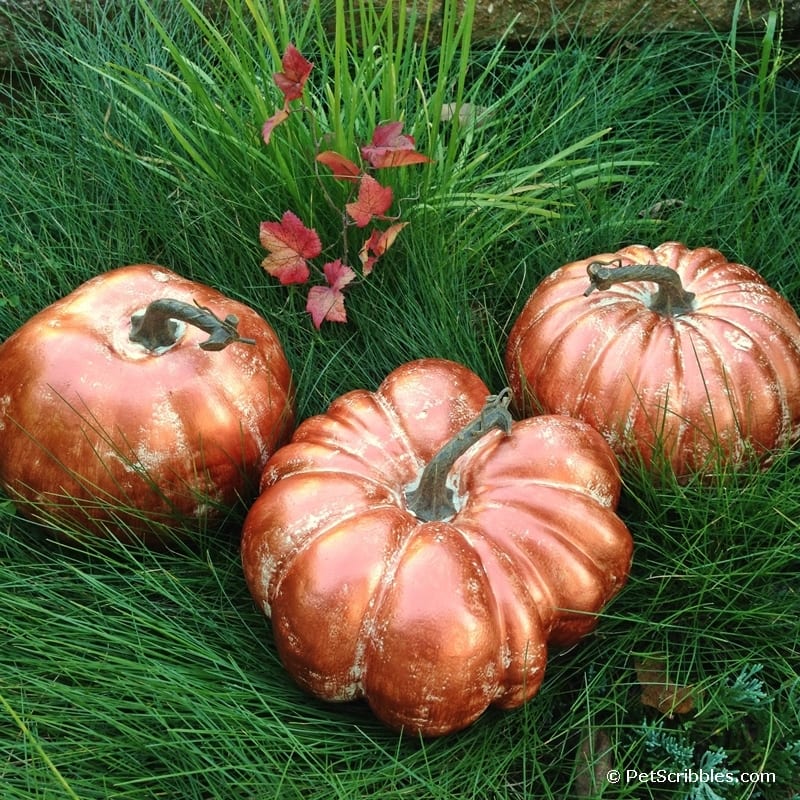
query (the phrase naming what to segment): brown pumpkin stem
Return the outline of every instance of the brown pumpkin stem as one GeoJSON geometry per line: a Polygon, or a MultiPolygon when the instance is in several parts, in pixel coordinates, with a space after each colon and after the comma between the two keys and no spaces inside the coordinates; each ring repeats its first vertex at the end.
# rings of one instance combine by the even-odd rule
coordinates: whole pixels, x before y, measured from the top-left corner
{"type": "Polygon", "coordinates": [[[503,430],[507,435],[511,432],[512,418],[508,408],[511,398],[510,389],[506,388],[496,395],[489,396],[479,415],[443,446],[425,467],[417,484],[406,490],[406,507],[422,521],[446,520],[452,517],[456,512],[453,489],[447,485],[447,479],[454,463],[461,455],[487,433],[496,428],[503,430]]]}
{"type": "Polygon", "coordinates": [[[623,266],[620,258],[610,262],[593,262],[588,265],[587,272],[591,283],[583,295],[587,296],[596,289],[605,290],[617,283],[632,281],[644,281],[653,282],[658,285],[658,290],[649,304],[649,309],[665,315],[674,316],[693,311],[695,294],[684,289],[679,275],[675,270],[665,266],[650,264],[641,265],[637,264],[623,266]],[[610,268],[614,263],[618,266],[610,268]]]}
{"type": "Polygon", "coordinates": [[[131,319],[131,331],[129,337],[131,341],[141,344],[149,350],[154,351],[167,349],[176,343],[182,334],[181,322],[192,325],[209,334],[209,338],[198,345],[201,349],[215,351],[221,350],[230,344],[237,342],[253,345],[256,340],[240,337],[237,328],[239,319],[232,314],[221,320],[209,309],[197,304],[193,305],[175,299],[165,298],[152,301],[144,311],[133,315],[131,319]]]}

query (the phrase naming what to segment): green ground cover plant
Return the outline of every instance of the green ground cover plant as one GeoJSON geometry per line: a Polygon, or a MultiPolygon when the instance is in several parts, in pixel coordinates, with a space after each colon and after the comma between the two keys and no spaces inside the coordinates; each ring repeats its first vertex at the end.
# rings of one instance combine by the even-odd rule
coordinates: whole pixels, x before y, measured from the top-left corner
{"type": "MultiPolygon", "coordinates": [[[[355,387],[374,388],[398,363],[426,355],[452,358],[477,371],[495,391],[504,385],[502,355],[508,328],[535,284],[562,263],[636,242],[710,245],[755,268],[799,309],[798,232],[800,228],[800,55],[774,14],[760,30],[638,36],[631,32],[478,48],[472,41],[470,2],[460,17],[455,2],[444,2],[441,42],[418,35],[432,20],[394,3],[395,15],[369,4],[230,0],[216,17],[189,1],[144,0],[120,12],[95,8],[87,21],[74,19],[67,4],[53,4],[54,32],[32,19],[15,20],[29,67],[0,87],[0,340],[37,311],[100,272],[126,263],[157,262],[254,306],[277,329],[296,375],[300,418],[323,411],[334,397],[355,387]],[[291,209],[332,249],[357,263],[362,233],[344,226],[320,187],[327,177],[312,158],[320,144],[354,161],[377,127],[396,120],[430,162],[384,172],[405,227],[368,278],[347,294],[347,323],[314,326],[306,313],[307,286],[282,284],[263,271],[259,226],[291,209]],[[301,113],[281,124],[265,146],[261,127],[284,102],[272,78],[291,42],[315,65],[305,96],[316,122],[301,113]]],[[[630,583],[605,612],[596,633],[569,652],[552,654],[542,689],[533,702],[513,712],[490,711],[469,730],[425,742],[385,730],[361,705],[327,706],[295,688],[276,657],[267,623],[252,603],[242,580],[236,540],[245,509],[235,508],[195,546],[163,551],[90,540],[66,542],[16,516],[12,502],[0,498],[0,784],[3,798],[304,798],[476,798],[762,798],[784,800],[800,796],[800,619],[798,537],[800,466],[795,452],[785,452],[770,467],[680,484],[628,468],[620,512],[637,541],[630,583]],[[642,663],[664,692],[643,702],[642,663]],[[767,777],[759,784],[738,779],[756,771],[767,777]],[[714,770],[732,781],[699,779],[714,770]]],[[[341,209],[350,187],[331,181],[323,185],[341,209]]]]}

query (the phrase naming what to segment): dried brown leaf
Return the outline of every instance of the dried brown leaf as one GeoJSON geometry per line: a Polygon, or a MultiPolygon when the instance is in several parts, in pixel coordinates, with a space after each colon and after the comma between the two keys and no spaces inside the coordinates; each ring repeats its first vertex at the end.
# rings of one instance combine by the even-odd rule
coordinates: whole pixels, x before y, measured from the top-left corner
{"type": "Polygon", "coordinates": [[[671,717],[677,714],[687,714],[695,708],[696,701],[699,697],[699,691],[692,685],[683,686],[676,684],[669,680],[666,660],[658,658],[644,658],[635,660],[635,667],[638,680],[642,688],[641,701],[643,705],[655,708],[661,713],[671,717]]]}

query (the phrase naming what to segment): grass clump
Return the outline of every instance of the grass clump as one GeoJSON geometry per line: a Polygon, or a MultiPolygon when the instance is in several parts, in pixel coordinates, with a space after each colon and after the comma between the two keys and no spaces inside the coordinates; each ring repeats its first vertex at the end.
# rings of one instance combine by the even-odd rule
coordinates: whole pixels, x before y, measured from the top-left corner
{"type": "MultiPolygon", "coordinates": [[[[270,4],[231,0],[218,20],[191,3],[150,1],[117,12],[96,8],[86,25],[61,7],[55,34],[27,19],[16,25],[30,58],[28,73],[2,89],[0,232],[0,338],[5,338],[29,316],[95,274],[125,263],[156,262],[218,288],[258,309],[277,329],[296,374],[300,417],[321,411],[342,391],[375,385],[400,362],[420,356],[452,357],[476,370],[494,390],[503,386],[502,353],[509,326],[538,281],[562,263],[636,242],[685,241],[689,246],[712,245],[757,269],[798,308],[800,300],[795,231],[799,229],[800,81],[776,16],[759,33],[620,35],[478,50],[471,45],[469,18],[446,12],[440,46],[411,35],[426,18],[397,6],[398,17],[365,4],[270,4]],[[348,296],[348,325],[311,326],[301,292],[271,280],[260,268],[259,223],[291,208],[334,240],[342,223],[324,202],[311,158],[324,135],[352,156],[378,123],[399,118],[434,164],[398,172],[394,189],[409,225],[369,279],[348,296]],[[266,149],[259,128],[280,102],[270,79],[289,40],[315,63],[313,109],[319,126],[293,125],[266,149]],[[481,111],[483,123],[448,120],[450,103],[481,111]]],[[[16,517],[9,501],[0,503],[0,577],[4,646],[0,650],[0,780],[5,798],[352,798],[760,797],[783,800],[800,791],[798,692],[798,462],[785,452],[768,468],[701,484],[655,483],[629,470],[621,511],[637,542],[630,584],[605,613],[596,634],[568,653],[553,653],[540,695],[515,713],[489,712],[467,732],[425,743],[385,731],[361,706],[323,706],[296,690],[277,659],[265,620],[252,605],[241,576],[235,537],[243,508],[228,519],[233,538],[209,533],[196,550],[158,552],[89,540],[69,546],[16,517]],[[669,714],[642,703],[636,662],[657,658],[670,685],[691,687],[692,710],[669,714]],[[774,782],[673,784],[644,780],[607,781],[608,770],[682,771],[774,772],[774,782]]]]}

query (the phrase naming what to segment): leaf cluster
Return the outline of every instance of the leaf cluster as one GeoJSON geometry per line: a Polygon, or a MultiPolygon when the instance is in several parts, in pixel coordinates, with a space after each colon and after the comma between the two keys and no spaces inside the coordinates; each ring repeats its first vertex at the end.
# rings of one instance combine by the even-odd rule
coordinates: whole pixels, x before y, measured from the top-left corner
{"type": "MultiPolygon", "coordinates": [[[[355,199],[345,202],[342,217],[342,257],[323,265],[322,272],[327,285],[311,287],[306,307],[316,328],[325,320],[342,323],[347,321],[343,289],[355,279],[356,273],[342,261],[347,258],[348,228],[352,225],[363,229],[375,219],[386,220],[394,199],[392,188],[382,184],[365,169],[364,162],[373,170],[428,163],[432,160],[416,151],[414,138],[402,132],[402,122],[391,122],[376,127],[370,143],[360,148],[363,163],[359,165],[335,150],[321,149],[324,140],[315,141],[315,152],[307,153],[308,157],[330,169],[335,179],[354,186],[355,199]]],[[[309,279],[308,261],[322,254],[322,246],[317,230],[305,226],[296,214],[287,210],[279,222],[261,222],[260,241],[270,255],[262,261],[263,268],[283,284],[304,283],[309,279]]],[[[288,120],[292,110],[291,103],[302,99],[313,65],[291,43],[284,52],[281,72],[274,73],[273,77],[284,98],[283,106],[266,121],[262,128],[262,139],[269,146],[275,128],[288,120]]],[[[388,250],[407,223],[396,222],[385,229],[375,227],[362,243],[358,254],[364,279],[370,274],[378,258],[388,250]]],[[[335,214],[338,210],[337,204],[323,185],[323,193],[335,214]]],[[[304,104],[300,110],[313,118],[313,108],[304,104]]]]}

